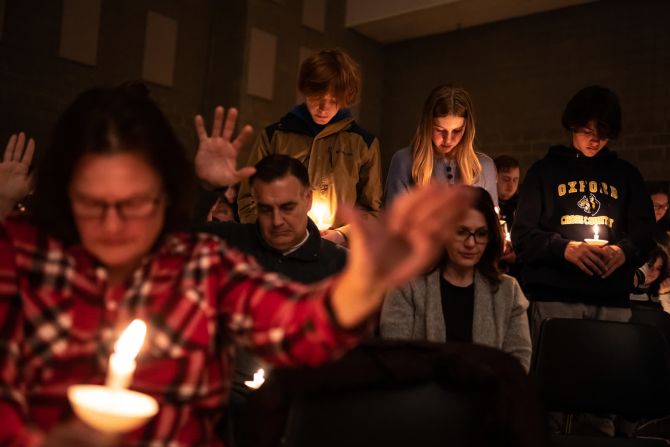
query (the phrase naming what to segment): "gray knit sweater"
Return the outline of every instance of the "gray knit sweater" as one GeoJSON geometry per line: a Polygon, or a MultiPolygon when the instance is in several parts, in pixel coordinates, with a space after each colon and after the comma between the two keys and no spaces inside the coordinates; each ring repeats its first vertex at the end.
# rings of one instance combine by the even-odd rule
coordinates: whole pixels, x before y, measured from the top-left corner
{"type": "MultiPolygon", "coordinates": [[[[516,280],[504,274],[497,292],[493,293],[491,287],[481,274],[475,271],[474,290],[474,301],[472,342],[500,349],[516,357],[527,371],[530,367],[531,353],[531,341],[526,311],[528,302],[516,280]]],[[[380,325],[381,337],[391,339],[418,340],[440,342],[446,342],[446,331],[441,302],[440,279],[441,269],[437,268],[425,275],[418,278],[401,288],[393,290],[386,296],[382,309],[380,325]]]]}

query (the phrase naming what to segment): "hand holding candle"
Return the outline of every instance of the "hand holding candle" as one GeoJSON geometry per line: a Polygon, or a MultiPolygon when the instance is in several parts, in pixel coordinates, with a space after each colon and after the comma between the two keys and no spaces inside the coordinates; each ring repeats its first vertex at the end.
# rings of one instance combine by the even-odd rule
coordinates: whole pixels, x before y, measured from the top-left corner
{"type": "Polygon", "coordinates": [[[511,241],[511,237],[508,229],[506,220],[502,219],[500,215],[500,209],[498,206],[494,206],[494,209],[499,220],[499,224],[502,230],[505,235],[505,240],[507,241],[511,241]]]}

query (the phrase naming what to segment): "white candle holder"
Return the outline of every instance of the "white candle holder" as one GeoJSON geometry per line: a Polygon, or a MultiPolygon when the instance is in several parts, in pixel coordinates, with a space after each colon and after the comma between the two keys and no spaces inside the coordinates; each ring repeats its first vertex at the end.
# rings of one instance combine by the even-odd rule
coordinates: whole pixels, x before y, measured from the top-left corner
{"type": "Polygon", "coordinates": [[[584,239],[584,240],[587,244],[592,246],[601,247],[607,245],[609,241],[608,240],[598,239],[594,239],[586,238],[588,239],[584,239]]]}
{"type": "Polygon", "coordinates": [[[122,433],[131,431],[143,425],[158,412],[158,403],[154,398],[148,395],[126,389],[129,385],[136,367],[135,359],[144,341],[147,329],[145,323],[140,320],[134,320],[123,333],[116,343],[114,352],[110,357],[108,374],[105,386],[99,385],[74,385],[69,387],[67,393],[71,405],[76,415],[83,421],[92,427],[102,432],[109,433],[122,433]]]}
{"type": "Polygon", "coordinates": [[[84,422],[99,431],[111,434],[119,434],[131,431],[142,426],[158,412],[159,407],[157,401],[149,395],[125,389],[113,389],[109,387],[98,385],[73,385],[68,388],[67,395],[75,414],[84,422]]]}
{"type": "Polygon", "coordinates": [[[608,240],[599,238],[599,234],[598,225],[594,225],[593,228],[594,233],[594,237],[592,238],[587,238],[583,240],[589,245],[592,246],[600,247],[604,246],[608,244],[608,240]]]}

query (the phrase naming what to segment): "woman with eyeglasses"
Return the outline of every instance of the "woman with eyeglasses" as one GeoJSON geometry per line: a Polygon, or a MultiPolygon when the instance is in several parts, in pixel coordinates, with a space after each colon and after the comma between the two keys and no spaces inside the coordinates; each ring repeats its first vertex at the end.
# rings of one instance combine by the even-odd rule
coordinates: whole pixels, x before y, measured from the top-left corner
{"type": "MultiPolygon", "coordinates": [[[[334,358],[355,345],[364,334],[368,318],[378,310],[386,291],[412,278],[440,255],[433,242],[442,240],[469,200],[464,194],[437,186],[417,191],[393,207],[384,221],[366,220],[352,208],[339,208],[351,224],[351,250],[343,273],[311,287],[289,282],[275,274],[265,274],[254,260],[230,248],[214,236],[189,233],[195,181],[193,167],[169,123],[142,85],[90,89],[78,96],[58,120],[51,143],[38,166],[33,214],[6,216],[0,227],[0,445],[41,446],[52,431],[74,417],[65,395],[70,384],[103,384],[113,346],[123,329],[136,317],[145,321],[149,328],[130,387],[153,396],[159,402],[159,413],[143,427],[116,441],[120,445],[222,446],[225,442],[215,429],[224,416],[231,385],[234,345],[239,343],[258,352],[267,361],[285,366],[319,364],[334,358]]],[[[236,157],[251,129],[247,126],[233,139],[237,111],[216,110],[211,133],[207,134],[201,117],[195,117],[200,145],[194,164],[200,179],[213,187],[231,185],[254,172],[253,168],[236,169],[236,157]]]]}
{"type": "Polygon", "coordinates": [[[394,154],[390,164],[385,190],[385,205],[389,206],[397,196],[415,186],[422,186],[434,181],[458,184],[481,186],[490,194],[495,205],[498,203],[497,186],[497,173],[493,160],[488,156],[474,150],[475,128],[475,114],[472,100],[468,92],[463,88],[450,85],[439,85],[433,89],[424,103],[423,110],[410,147],[399,150],[394,154]]]}
{"type": "Polygon", "coordinates": [[[517,281],[508,275],[501,274],[498,268],[498,262],[502,254],[503,240],[491,197],[483,188],[461,187],[473,190],[474,200],[462,220],[458,223],[445,248],[442,261],[429,272],[405,285],[390,292],[385,298],[380,319],[380,333],[383,338],[443,342],[447,341],[470,342],[495,347],[511,354],[528,370],[531,357],[531,341],[526,311],[528,303],[517,281]]]}

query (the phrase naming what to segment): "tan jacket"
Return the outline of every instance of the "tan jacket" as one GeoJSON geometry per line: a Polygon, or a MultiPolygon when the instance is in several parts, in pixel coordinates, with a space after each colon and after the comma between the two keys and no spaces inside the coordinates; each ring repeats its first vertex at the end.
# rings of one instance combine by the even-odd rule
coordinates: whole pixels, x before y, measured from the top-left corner
{"type": "MultiPolygon", "coordinates": [[[[289,113],[279,122],[268,127],[258,136],[247,164],[253,166],[262,158],[272,153],[285,154],[300,160],[307,168],[314,192],[314,201],[321,201],[327,203],[333,215],[338,203],[346,203],[354,205],[369,215],[376,217],[381,207],[382,188],[381,183],[381,157],[378,139],[358,126],[354,119],[349,117],[328,125],[315,136],[311,135],[308,125],[296,115],[289,113]]],[[[241,184],[238,200],[238,210],[242,224],[256,221],[256,206],[247,180],[241,184]]],[[[347,233],[346,222],[335,221],[331,227],[347,233]]]]}

